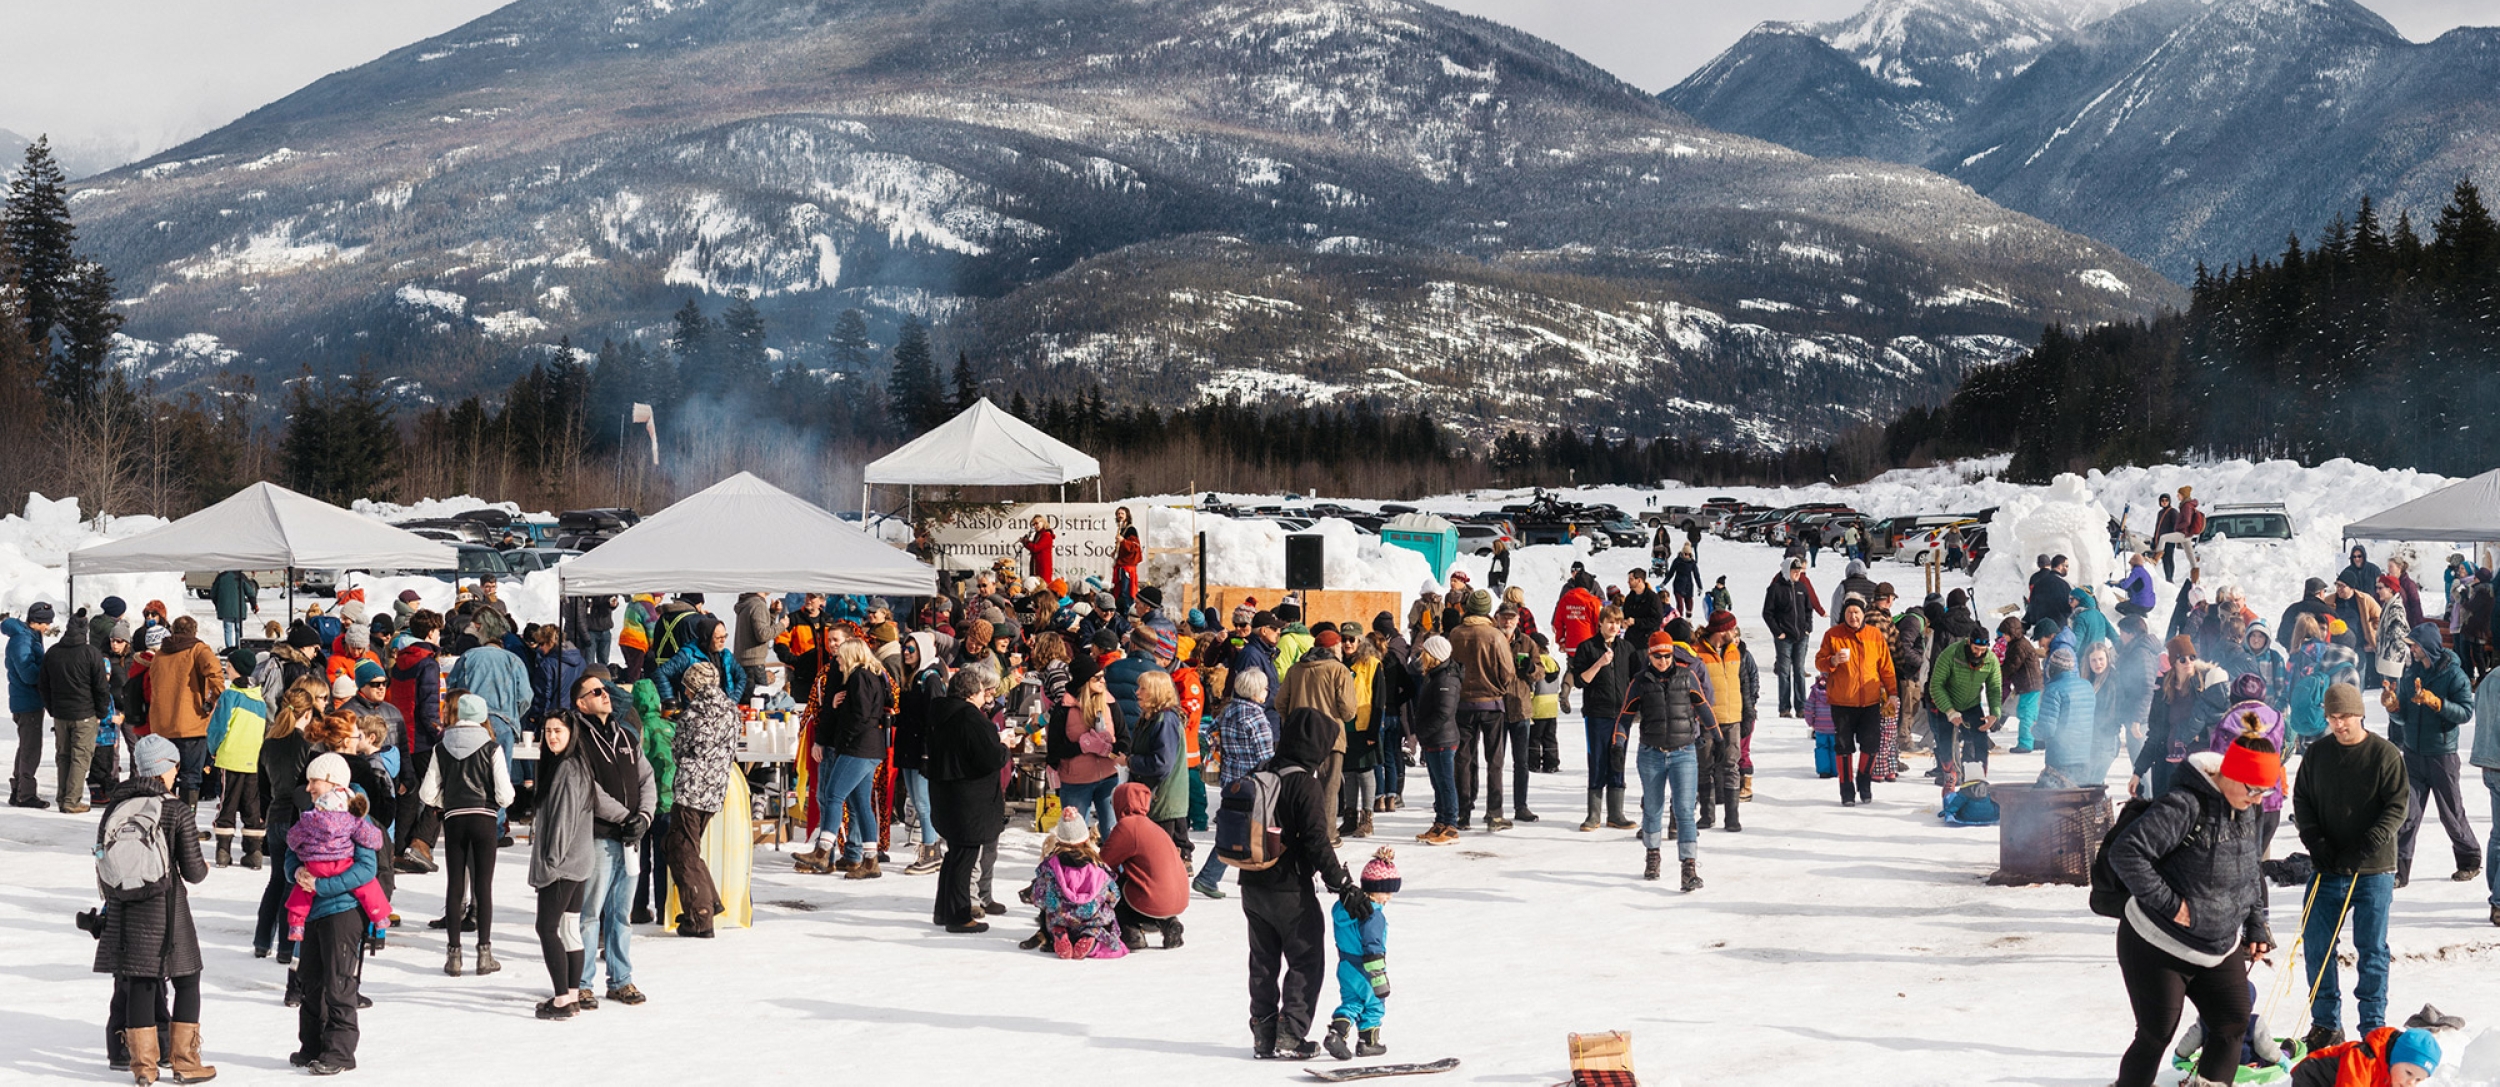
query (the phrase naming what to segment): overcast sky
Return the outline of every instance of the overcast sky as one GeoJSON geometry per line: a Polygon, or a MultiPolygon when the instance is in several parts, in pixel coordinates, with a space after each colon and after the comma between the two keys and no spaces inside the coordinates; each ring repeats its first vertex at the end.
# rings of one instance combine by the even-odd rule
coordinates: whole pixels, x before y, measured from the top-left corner
{"type": "MultiPolygon", "coordinates": [[[[0,126],[28,136],[49,132],[72,168],[84,173],[144,156],[209,130],[325,75],[452,28],[501,5],[505,0],[0,0],[0,29],[14,43],[40,43],[9,50],[10,76],[0,97],[0,126]]],[[[1863,5],[1861,0],[1440,0],[1449,7],[1503,21],[1557,42],[1646,90],[1669,87],[1765,19],[1817,21],[1839,17],[1863,5]]],[[[2427,40],[2459,24],[2500,22],[2493,0],[2364,0],[2415,41],[2427,40]]]]}

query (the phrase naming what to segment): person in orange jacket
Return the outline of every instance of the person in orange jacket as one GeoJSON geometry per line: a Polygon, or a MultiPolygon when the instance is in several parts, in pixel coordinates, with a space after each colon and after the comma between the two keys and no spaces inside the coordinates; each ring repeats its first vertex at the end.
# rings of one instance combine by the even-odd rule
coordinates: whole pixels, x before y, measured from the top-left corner
{"type": "Polygon", "coordinates": [[[1842,806],[1870,803],[1875,759],[1881,741],[1881,722],[1897,702],[1897,687],[1888,637],[1866,621],[1866,602],[1852,594],[1842,605],[1838,622],[1827,630],[1816,658],[1817,670],[1825,677],[1835,728],[1835,752],[1842,806]]]}
{"type": "Polygon", "coordinates": [[[2368,1032],[2362,1039],[2314,1050],[2293,1070],[2292,1087],[2412,1087],[2427,1081],[2441,1062],[2441,1047],[2429,1030],[2382,1027],[2368,1032]]]}

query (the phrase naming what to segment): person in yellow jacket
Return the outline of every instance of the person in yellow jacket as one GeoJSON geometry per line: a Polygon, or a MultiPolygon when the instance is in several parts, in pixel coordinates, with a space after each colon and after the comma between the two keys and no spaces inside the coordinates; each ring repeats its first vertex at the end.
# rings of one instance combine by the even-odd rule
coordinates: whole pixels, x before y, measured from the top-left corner
{"type": "Polygon", "coordinates": [[[242,841],[244,866],[257,870],[262,865],[265,825],[265,803],[259,771],[259,757],[266,734],[269,711],[261,691],[248,681],[259,660],[252,650],[235,647],[225,656],[226,684],[211,714],[207,735],[212,767],[218,772],[222,797],[214,826],[216,867],[227,867],[233,862],[232,848],[239,830],[242,841]]]}
{"type": "Polygon", "coordinates": [[[1700,803],[1697,827],[1711,826],[1714,802],[1725,809],[1724,830],[1734,832],[1742,831],[1739,803],[1751,799],[1750,739],[1755,725],[1759,698],[1759,672],[1739,632],[1734,612],[1723,609],[1715,613],[1691,650],[1710,680],[1714,716],[1724,725],[1716,737],[1705,736],[1700,754],[1700,803]]]}
{"type": "Polygon", "coordinates": [[[1888,639],[1881,630],[1867,622],[1867,603],[1853,595],[1842,606],[1839,621],[1827,630],[1816,658],[1817,670],[1823,675],[1834,721],[1836,763],[1843,807],[1870,803],[1875,759],[1881,738],[1881,723],[1897,702],[1897,683],[1888,639]]]}

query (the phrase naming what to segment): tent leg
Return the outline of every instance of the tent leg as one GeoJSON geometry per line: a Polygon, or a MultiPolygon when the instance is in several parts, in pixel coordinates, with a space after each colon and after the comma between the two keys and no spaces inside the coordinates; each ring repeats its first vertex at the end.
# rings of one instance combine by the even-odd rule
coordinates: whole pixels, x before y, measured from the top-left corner
{"type": "Polygon", "coordinates": [[[287,614],[286,627],[290,632],[296,617],[295,610],[295,578],[293,568],[289,567],[286,576],[287,602],[287,614]]]}

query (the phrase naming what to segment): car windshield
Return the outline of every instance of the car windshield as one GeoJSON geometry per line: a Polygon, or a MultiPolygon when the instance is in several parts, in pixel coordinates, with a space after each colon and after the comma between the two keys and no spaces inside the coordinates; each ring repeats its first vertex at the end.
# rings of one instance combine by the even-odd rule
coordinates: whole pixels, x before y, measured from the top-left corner
{"type": "Polygon", "coordinates": [[[2289,539],[2293,537],[2286,515],[2271,513],[2208,515],[2208,529],[2214,535],[2236,539],[2289,539]]]}

